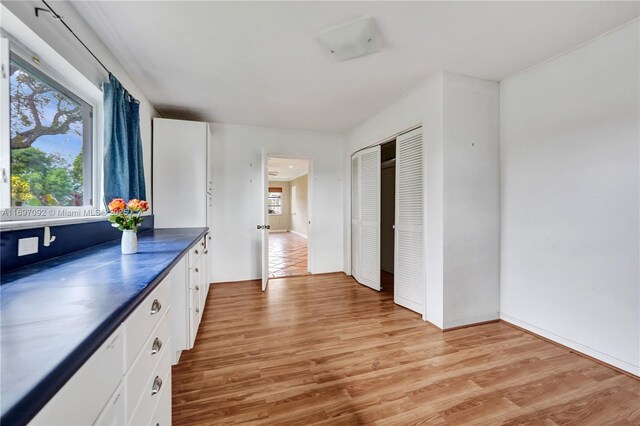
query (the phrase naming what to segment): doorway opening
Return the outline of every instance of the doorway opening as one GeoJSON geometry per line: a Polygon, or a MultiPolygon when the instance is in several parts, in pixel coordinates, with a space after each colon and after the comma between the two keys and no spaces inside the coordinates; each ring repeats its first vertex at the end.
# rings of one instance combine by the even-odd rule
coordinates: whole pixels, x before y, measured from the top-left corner
{"type": "Polygon", "coordinates": [[[273,157],[268,158],[268,206],[269,242],[269,278],[278,278],[303,275],[309,274],[308,253],[309,219],[309,160],[273,157]]]}
{"type": "Polygon", "coordinates": [[[389,294],[393,297],[394,288],[395,216],[396,199],[395,195],[396,185],[396,142],[395,139],[381,145],[380,212],[380,279],[381,291],[389,294]]]}

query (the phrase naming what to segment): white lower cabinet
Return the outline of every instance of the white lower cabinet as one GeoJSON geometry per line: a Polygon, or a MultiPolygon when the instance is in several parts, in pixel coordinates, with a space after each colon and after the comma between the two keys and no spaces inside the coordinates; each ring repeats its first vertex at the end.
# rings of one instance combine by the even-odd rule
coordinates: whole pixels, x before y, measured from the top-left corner
{"type": "Polygon", "coordinates": [[[113,394],[95,423],[98,426],[120,426],[126,424],[124,385],[121,383],[113,394]]]}
{"type": "Polygon", "coordinates": [[[162,416],[166,425],[170,424],[171,384],[171,277],[173,271],[145,298],[135,310],[47,404],[30,423],[34,425],[148,425],[158,416],[162,416]],[[160,400],[169,406],[161,406],[160,400]]]}
{"type": "Polygon", "coordinates": [[[130,419],[128,424],[133,425],[150,425],[155,412],[158,407],[158,403],[162,398],[164,394],[171,394],[171,356],[170,351],[166,350],[153,372],[144,383],[143,391],[130,419]]]}
{"type": "Polygon", "coordinates": [[[78,425],[142,425],[163,426],[171,424],[171,364],[178,361],[180,352],[193,347],[203,312],[208,286],[207,269],[208,250],[204,236],[172,269],[168,275],[138,306],[117,329],[34,418],[29,424],[50,426],[57,425],[71,426],[78,425]]]}
{"type": "Polygon", "coordinates": [[[63,387],[32,420],[29,424],[36,425],[90,425],[95,423],[116,389],[119,387],[124,371],[123,352],[124,348],[123,327],[121,326],[105,341],[63,387]]]}
{"type": "Polygon", "coordinates": [[[189,251],[185,261],[181,260],[174,268],[176,272],[172,280],[172,301],[174,309],[173,322],[173,349],[172,364],[177,364],[182,351],[193,347],[204,310],[208,285],[207,270],[208,250],[205,236],[198,241],[189,251]]]}

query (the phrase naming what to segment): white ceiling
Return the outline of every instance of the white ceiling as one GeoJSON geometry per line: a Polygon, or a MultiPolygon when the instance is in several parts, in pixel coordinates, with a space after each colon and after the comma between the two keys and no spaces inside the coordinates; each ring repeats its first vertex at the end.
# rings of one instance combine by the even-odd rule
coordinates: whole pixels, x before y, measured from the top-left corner
{"type": "Polygon", "coordinates": [[[268,170],[270,174],[269,180],[274,181],[289,181],[295,179],[308,173],[308,160],[279,158],[270,157],[268,160],[268,170]],[[278,174],[275,176],[271,175],[272,171],[278,174]]]}
{"type": "Polygon", "coordinates": [[[337,132],[349,130],[381,110],[439,70],[498,81],[584,42],[638,16],[640,12],[640,2],[242,2],[96,2],[74,2],[75,8],[90,24],[163,116],[179,118],[185,116],[209,121],[337,132]],[[365,15],[373,16],[382,48],[377,54],[340,63],[331,62],[314,39],[321,30],[365,15]]]}

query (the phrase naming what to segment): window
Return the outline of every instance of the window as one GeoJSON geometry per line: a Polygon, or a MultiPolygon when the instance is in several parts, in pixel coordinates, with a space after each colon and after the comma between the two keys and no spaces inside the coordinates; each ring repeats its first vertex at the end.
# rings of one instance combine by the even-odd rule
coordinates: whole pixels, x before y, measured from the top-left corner
{"type": "Polygon", "coordinates": [[[282,215],[282,188],[278,187],[269,187],[268,206],[268,211],[269,215],[282,215]]]}
{"type": "Polygon", "coordinates": [[[2,38],[2,69],[4,77],[0,97],[2,116],[0,144],[1,164],[0,206],[2,210],[2,220],[49,219],[79,216],[93,216],[99,213],[86,208],[94,205],[97,189],[95,160],[94,137],[96,133],[94,114],[98,101],[94,96],[81,96],[70,81],[74,76],[61,77],[59,70],[41,62],[40,58],[16,42],[2,38]]]}

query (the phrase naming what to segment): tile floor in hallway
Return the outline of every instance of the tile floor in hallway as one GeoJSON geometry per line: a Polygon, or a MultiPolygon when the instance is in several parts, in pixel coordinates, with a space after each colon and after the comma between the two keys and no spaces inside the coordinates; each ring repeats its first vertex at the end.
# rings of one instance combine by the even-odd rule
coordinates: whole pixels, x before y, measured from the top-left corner
{"type": "Polygon", "coordinates": [[[308,274],[307,259],[307,239],[293,232],[269,232],[269,274],[270,278],[275,278],[302,275],[308,274]]]}

